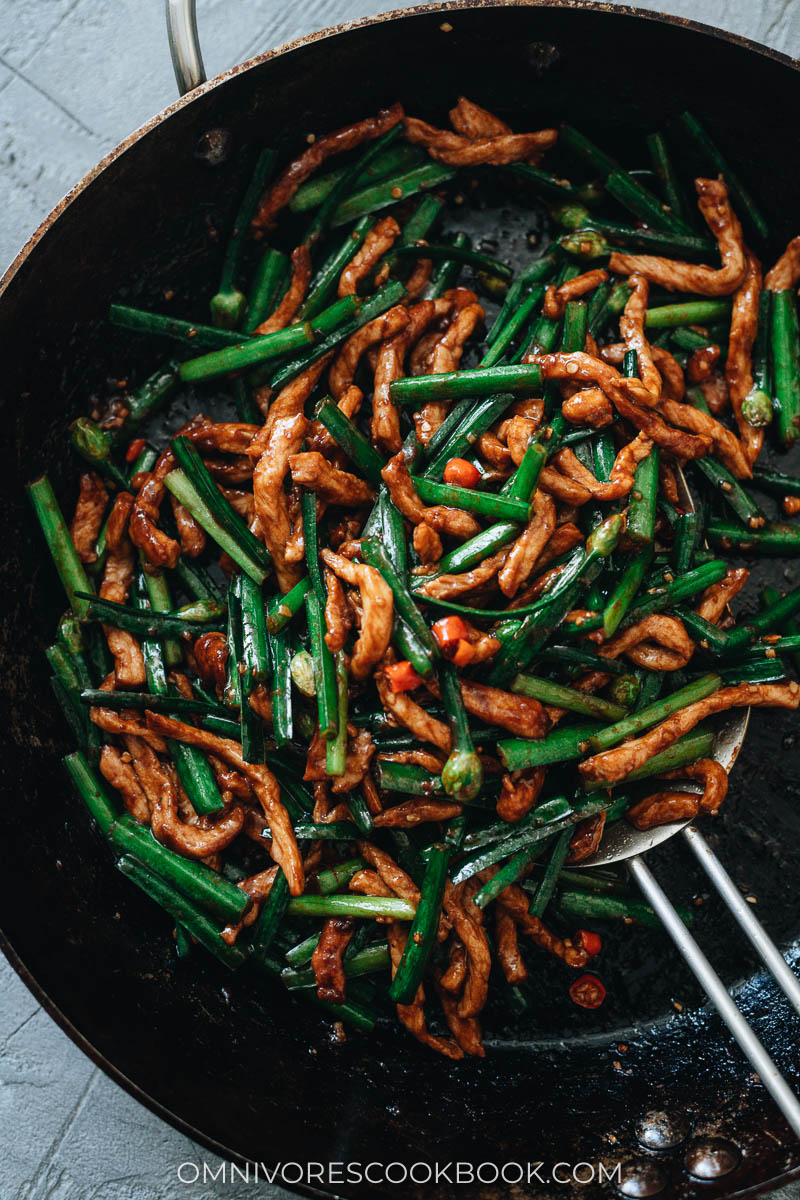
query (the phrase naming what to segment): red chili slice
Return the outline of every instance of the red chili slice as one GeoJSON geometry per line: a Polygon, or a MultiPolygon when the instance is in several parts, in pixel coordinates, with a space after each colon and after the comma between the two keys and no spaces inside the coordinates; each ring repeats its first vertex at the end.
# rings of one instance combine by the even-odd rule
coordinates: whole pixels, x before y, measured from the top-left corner
{"type": "Polygon", "coordinates": [[[586,1009],[597,1009],[602,1005],[606,997],[606,990],[600,979],[594,975],[586,973],[580,976],[571,986],[569,990],[570,997],[575,1004],[586,1009]]]}
{"type": "Polygon", "coordinates": [[[393,692],[398,693],[413,690],[421,685],[423,680],[407,659],[385,667],[385,674],[393,692]]]}
{"type": "Polygon", "coordinates": [[[468,488],[475,488],[480,481],[481,477],[480,473],[473,463],[461,458],[453,458],[447,462],[443,472],[443,481],[447,484],[468,488]]]}
{"type": "Polygon", "coordinates": [[[575,935],[574,941],[588,953],[592,958],[602,950],[602,940],[596,932],[579,929],[575,935]]]}
{"type": "Polygon", "coordinates": [[[135,461],[144,449],[147,441],[143,438],[138,438],[131,441],[127,448],[125,456],[126,462],[131,463],[135,461]]]}

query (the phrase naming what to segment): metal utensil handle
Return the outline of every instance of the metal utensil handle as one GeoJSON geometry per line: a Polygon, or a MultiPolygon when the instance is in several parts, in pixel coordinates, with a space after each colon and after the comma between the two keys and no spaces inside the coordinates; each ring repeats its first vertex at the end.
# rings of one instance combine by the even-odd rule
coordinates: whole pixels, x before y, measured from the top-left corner
{"type": "Polygon", "coordinates": [[[656,912],[685,961],[705,991],[714,1007],[757,1072],[796,1136],[800,1138],[800,1103],[781,1075],[777,1067],[733,1001],[724,985],[679,916],[671,902],[641,857],[633,856],[629,861],[629,867],[636,882],[651,906],[656,912]]]}
{"type": "Polygon", "coordinates": [[[195,0],[166,0],[166,20],[168,37],[174,71],[180,95],[184,95],[204,82],[207,78],[202,58],[197,29],[195,0]]]}
{"type": "Polygon", "coordinates": [[[701,833],[691,824],[683,830],[683,835],[712,883],[768,970],[787,996],[796,1012],[800,1015],[800,982],[786,962],[780,951],[753,913],[752,907],[745,900],[729,875],[701,833]]]}

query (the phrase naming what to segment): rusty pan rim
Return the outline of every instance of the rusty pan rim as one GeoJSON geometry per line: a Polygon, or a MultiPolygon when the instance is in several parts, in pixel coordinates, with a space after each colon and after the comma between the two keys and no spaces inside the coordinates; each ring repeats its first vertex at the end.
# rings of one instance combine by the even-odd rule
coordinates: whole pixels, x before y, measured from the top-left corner
{"type": "MultiPolygon", "coordinates": [[[[156,132],[169,118],[232,79],[261,67],[267,62],[323,40],[405,17],[421,17],[479,9],[506,8],[550,8],[625,16],[688,30],[747,50],[780,65],[800,71],[800,60],[749,38],[688,18],[600,0],[445,0],[441,3],[389,10],[384,13],[334,25],[290,41],[229,68],[159,111],[111,150],[65,194],[27,240],[0,278],[0,303],[24,265],[64,212],[115,162],[147,136],[156,132]]],[[[22,960],[4,932],[0,928],[0,949],[23,983],[45,1011],[81,1051],[112,1080],[155,1115],[225,1161],[246,1164],[249,1160],[206,1134],[156,1100],[115,1065],[69,1020],[22,960]]],[[[729,1200],[747,1200],[800,1178],[799,1165],[729,1196],[729,1200]]],[[[324,1200],[345,1200],[335,1193],[299,1183],[292,1188],[296,1194],[324,1200]]]]}

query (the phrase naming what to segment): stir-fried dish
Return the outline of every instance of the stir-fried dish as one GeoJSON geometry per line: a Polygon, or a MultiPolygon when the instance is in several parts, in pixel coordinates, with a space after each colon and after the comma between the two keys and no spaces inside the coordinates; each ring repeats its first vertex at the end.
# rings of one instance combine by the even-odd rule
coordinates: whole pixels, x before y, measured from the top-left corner
{"type": "Polygon", "coordinates": [[[324,1006],[338,1024],[367,1029],[392,1012],[415,1038],[451,1059],[484,1054],[480,1021],[491,985],[512,997],[543,954],[562,961],[565,997],[588,1009],[603,1003],[598,922],[655,920],[616,870],[585,868],[615,821],[645,829],[719,810],[729,779],[714,755],[715,714],[750,706],[799,707],[800,687],[787,675],[800,652],[800,588],[742,598],[749,557],[798,555],[800,480],[758,463],[766,436],[780,450],[800,437],[797,291],[800,236],[762,276],[769,231],[759,208],[697,120],[686,113],[669,141],[659,132],[646,139],[651,164],[630,172],[571,126],[517,134],[503,120],[461,97],[444,129],[405,115],[400,105],[314,141],[281,171],[271,150],[262,151],[227,242],[208,324],[115,304],[110,323],[152,340],[154,360],[170,338],[179,352],[143,381],[130,380],[72,425],[72,446],[85,463],[69,528],[45,476],[29,492],[71,606],[48,653],[53,687],[79,747],[65,765],[124,874],[168,913],[179,956],[201,945],[229,969],[265,973],[324,1006]],[[489,176],[545,217],[548,234],[530,241],[525,262],[510,266],[457,230],[460,205],[489,176]],[[674,166],[691,151],[705,172],[693,180],[674,166]]]}

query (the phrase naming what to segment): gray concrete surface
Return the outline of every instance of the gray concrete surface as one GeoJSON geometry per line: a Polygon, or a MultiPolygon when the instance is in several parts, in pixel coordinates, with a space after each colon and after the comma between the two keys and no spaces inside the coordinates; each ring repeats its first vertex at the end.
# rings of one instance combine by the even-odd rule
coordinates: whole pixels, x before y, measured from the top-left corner
{"type": "MultiPolygon", "coordinates": [[[[159,0],[0,0],[0,271],[56,202],[106,151],[176,96],[159,0]]],[[[202,1200],[288,1197],[288,1193],[262,1185],[212,1183],[184,1186],[177,1177],[179,1164],[204,1159],[215,1168],[216,1160],[146,1111],[92,1065],[48,1017],[3,959],[0,979],[0,1200],[202,1200]]],[[[211,75],[242,59],[332,23],[376,13],[389,6],[386,0],[309,0],[304,4],[280,4],[273,0],[198,0],[199,21],[207,69],[211,75]]],[[[788,53],[800,54],[800,0],[640,0],[641,7],[693,17],[751,37],[788,53]]],[[[783,1200],[800,1198],[800,1186],[779,1193],[783,1200]]]]}

